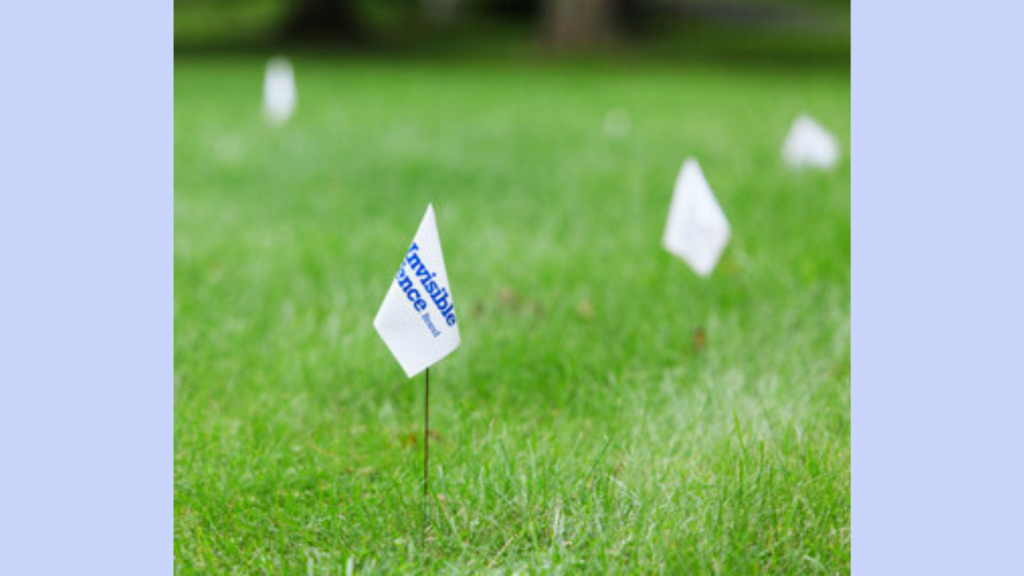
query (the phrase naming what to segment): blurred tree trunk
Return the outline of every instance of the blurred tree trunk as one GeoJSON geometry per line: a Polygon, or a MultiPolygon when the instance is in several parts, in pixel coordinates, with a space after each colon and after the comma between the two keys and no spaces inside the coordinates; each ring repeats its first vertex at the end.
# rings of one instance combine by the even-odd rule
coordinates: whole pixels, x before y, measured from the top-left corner
{"type": "Polygon", "coordinates": [[[365,33],[353,3],[347,0],[295,0],[293,9],[284,26],[283,35],[286,40],[338,43],[358,43],[365,39],[365,33]]]}
{"type": "Polygon", "coordinates": [[[550,42],[557,48],[590,48],[614,44],[618,39],[617,12],[618,4],[617,0],[545,0],[543,12],[545,34],[550,42]]]}
{"type": "Polygon", "coordinates": [[[455,19],[460,9],[459,0],[420,0],[421,11],[426,21],[430,23],[443,26],[451,24],[455,19]]]}

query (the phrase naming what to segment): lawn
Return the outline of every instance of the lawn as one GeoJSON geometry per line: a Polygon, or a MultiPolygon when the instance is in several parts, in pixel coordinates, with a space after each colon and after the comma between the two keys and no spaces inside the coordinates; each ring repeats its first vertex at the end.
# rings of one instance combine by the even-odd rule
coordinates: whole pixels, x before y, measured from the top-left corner
{"type": "Polygon", "coordinates": [[[850,82],[846,72],[706,64],[549,62],[513,63],[295,59],[300,108],[284,129],[267,128],[259,115],[263,58],[179,58],[175,70],[175,431],[175,564],[181,573],[507,572],[844,573],[850,572],[850,82]],[[427,541],[421,541],[423,378],[407,379],[374,330],[371,322],[429,202],[435,206],[462,336],[462,347],[431,370],[431,500],[427,541]],[[659,246],[676,173],[687,155],[697,156],[733,227],[733,239],[712,278],[701,279],[659,246]],[[845,158],[836,172],[790,173],[778,159],[788,124],[802,110],[811,113],[844,141],[845,158]],[[603,128],[609,111],[629,133],[603,128]]]}

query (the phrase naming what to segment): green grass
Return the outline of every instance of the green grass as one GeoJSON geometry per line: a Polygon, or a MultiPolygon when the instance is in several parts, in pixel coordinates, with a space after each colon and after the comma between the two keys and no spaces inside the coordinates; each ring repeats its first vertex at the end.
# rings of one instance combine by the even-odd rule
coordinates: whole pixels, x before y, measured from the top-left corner
{"type": "Polygon", "coordinates": [[[332,62],[310,58],[295,62],[301,105],[292,123],[280,131],[264,127],[260,117],[261,59],[178,60],[175,75],[175,562],[179,572],[248,573],[440,572],[845,573],[850,571],[850,183],[848,155],[835,173],[790,173],[777,159],[782,139],[795,114],[807,110],[849,143],[849,75],[843,72],[653,65],[332,62]],[[374,315],[428,202],[434,202],[461,327],[462,347],[432,370],[430,538],[421,545],[422,378],[407,380],[371,326],[374,315]],[[659,246],[675,175],[686,155],[696,155],[732,223],[734,237],[712,278],[703,281],[659,246]],[[611,138],[601,128],[611,109],[627,109],[634,125],[626,138],[611,138]]]}

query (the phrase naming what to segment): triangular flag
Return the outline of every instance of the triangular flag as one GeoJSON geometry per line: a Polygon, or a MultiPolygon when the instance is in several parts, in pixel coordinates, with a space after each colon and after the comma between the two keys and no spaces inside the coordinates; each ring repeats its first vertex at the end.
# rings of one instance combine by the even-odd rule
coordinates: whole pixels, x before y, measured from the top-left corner
{"type": "Polygon", "coordinates": [[[707,276],[713,271],[730,237],[730,226],[710,187],[707,182],[697,161],[689,157],[684,163],[677,179],[662,243],[666,250],[687,262],[699,276],[707,276]]]}
{"type": "Polygon", "coordinates": [[[290,62],[282,57],[275,57],[268,62],[265,75],[263,97],[263,110],[264,116],[268,123],[275,126],[283,125],[291,116],[296,106],[297,94],[293,70],[290,62]]]}
{"type": "Polygon", "coordinates": [[[840,147],[837,139],[807,114],[801,114],[795,120],[785,140],[782,151],[783,160],[792,168],[799,169],[807,167],[827,169],[836,165],[840,157],[840,147]]]}
{"type": "Polygon", "coordinates": [[[460,345],[460,335],[432,205],[428,205],[425,215],[375,318],[374,326],[402,368],[410,378],[444,358],[460,345]]]}

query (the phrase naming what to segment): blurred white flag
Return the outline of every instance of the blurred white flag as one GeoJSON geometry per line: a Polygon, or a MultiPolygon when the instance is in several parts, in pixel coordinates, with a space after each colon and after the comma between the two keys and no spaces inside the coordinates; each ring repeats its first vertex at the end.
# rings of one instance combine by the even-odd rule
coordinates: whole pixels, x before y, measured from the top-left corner
{"type": "Polygon", "coordinates": [[[280,126],[287,122],[296,107],[297,93],[292,65],[285,57],[275,57],[268,62],[265,75],[263,97],[263,110],[264,116],[268,123],[275,126],[280,126]]]}
{"type": "Polygon", "coordinates": [[[374,326],[402,368],[410,378],[444,358],[460,345],[460,336],[432,205],[428,205],[427,211],[380,308],[374,321],[374,326]]]}
{"type": "Polygon", "coordinates": [[[806,167],[826,169],[832,168],[838,163],[840,156],[840,149],[838,140],[807,114],[801,114],[795,120],[785,140],[782,151],[783,160],[792,168],[801,169],[806,167]]]}
{"type": "Polygon", "coordinates": [[[662,243],[666,250],[686,261],[699,276],[708,276],[714,269],[730,237],[730,226],[703,174],[698,162],[689,157],[684,163],[677,179],[662,243]]]}

